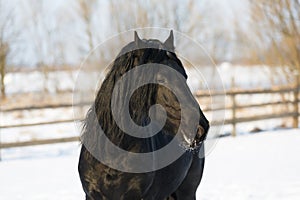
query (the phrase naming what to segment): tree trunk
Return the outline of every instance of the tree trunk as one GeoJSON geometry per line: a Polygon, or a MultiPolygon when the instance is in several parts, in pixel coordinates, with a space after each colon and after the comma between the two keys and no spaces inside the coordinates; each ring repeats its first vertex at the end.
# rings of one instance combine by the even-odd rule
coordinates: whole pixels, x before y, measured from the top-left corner
{"type": "Polygon", "coordinates": [[[1,63],[0,66],[0,71],[1,81],[0,85],[1,87],[1,94],[2,98],[5,98],[6,96],[5,86],[4,82],[5,72],[5,68],[4,64],[1,63]]]}
{"type": "Polygon", "coordinates": [[[0,49],[0,85],[1,97],[4,99],[6,97],[6,93],[4,80],[6,72],[6,58],[7,54],[5,49],[0,49]]]}

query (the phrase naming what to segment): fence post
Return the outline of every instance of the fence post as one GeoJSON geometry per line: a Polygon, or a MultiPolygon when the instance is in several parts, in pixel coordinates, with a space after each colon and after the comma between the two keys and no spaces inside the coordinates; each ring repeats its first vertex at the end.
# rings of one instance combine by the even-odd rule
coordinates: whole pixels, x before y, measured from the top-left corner
{"type": "Polygon", "coordinates": [[[294,98],[294,109],[296,113],[296,114],[293,118],[293,128],[298,128],[299,126],[299,120],[298,122],[299,114],[299,93],[300,79],[299,81],[300,77],[299,72],[297,72],[296,76],[295,74],[295,79],[296,85],[295,83],[294,98]]]}
{"type": "Polygon", "coordinates": [[[1,148],[2,150],[1,145],[2,147],[1,138],[1,128],[0,131],[0,161],[1,163],[2,159],[1,155],[2,157],[1,152],[1,148]]]}
{"type": "MultiPolygon", "coordinates": [[[[235,137],[236,135],[236,97],[234,96],[237,96],[233,93],[232,95],[231,93],[232,109],[232,136],[235,137]]],[[[234,77],[232,77],[231,82],[231,88],[233,92],[235,88],[235,81],[234,77]]]]}

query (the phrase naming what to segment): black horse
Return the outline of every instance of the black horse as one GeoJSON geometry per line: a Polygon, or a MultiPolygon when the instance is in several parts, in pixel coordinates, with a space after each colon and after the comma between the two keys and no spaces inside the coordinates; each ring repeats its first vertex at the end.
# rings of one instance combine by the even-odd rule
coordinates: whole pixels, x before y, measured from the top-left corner
{"type": "MultiPolygon", "coordinates": [[[[93,105],[87,114],[82,134],[82,147],[78,166],[80,177],[84,191],[88,200],[163,200],[167,199],[186,200],[196,199],[195,194],[202,177],[204,165],[204,142],[209,128],[209,124],[185,82],[187,78],[183,65],[174,52],[173,31],[164,43],[157,40],[141,40],[136,33],[134,41],[125,46],[112,64],[110,69],[98,92],[93,105]],[[179,101],[178,94],[174,94],[170,89],[160,84],[151,83],[143,85],[134,91],[130,98],[129,105],[130,118],[139,126],[147,126],[151,121],[149,114],[150,107],[156,104],[160,104],[165,109],[167,118],[162,129],[156,134],[146,138],[136,137],[126,133],[119,127],[114,118],[111,108],[111,101],[114,88],[120,78],[134,68],[144,64],[162,64],[176,71],[181,77],[171,77],[172,80],[159,80],[157,81],[176,81],[183,78],[184,82],[180,87],[181,95],[191,103],[187,107],[188,116],[192,118],[197,111],[200,117],[196,124],[188,124],[191,119],[182,117],[182,106],[179,101]],[[153,171],[134,173],[111,168],[108,163],[101,162],[90,152],[99,152],[103,155],[113,151],[104,137],[108,138],[111,143],[126,151],[134,153],[146,153],[158,150],[172,142],[179,129],[180,123],[192,126],[193,133],[181,131],[177,140],[178,146],[184,148],[184,153],[173,162],[168,165],[153,171]],[[99,134],[100,126],[105,135],[99,134]]],[[[116,100],[121,102],[128,94],[126,83],[118,92],[116,100]]],[[[128,157],[120,157],[111,161],[125,166],[128,161],[128,157]]],[[[140,76],[152,76],[161,79],[159,69],[151,74],[140,74],[140,76]]],[[[138,165],[143,163],[135,163],[138,165]]]]}

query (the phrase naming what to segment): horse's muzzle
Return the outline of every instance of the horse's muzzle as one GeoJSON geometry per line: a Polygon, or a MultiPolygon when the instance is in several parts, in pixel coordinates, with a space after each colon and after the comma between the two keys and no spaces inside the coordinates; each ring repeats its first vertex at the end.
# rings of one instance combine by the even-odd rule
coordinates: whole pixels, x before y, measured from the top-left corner
{"type": "Polygon", "coordinates": [[[196,130],[196,134],[191,145],[192,148],[195,148],[199,146],[206,138],[207,133],[204,128],[200,125],[198,125],[196,130]]]}

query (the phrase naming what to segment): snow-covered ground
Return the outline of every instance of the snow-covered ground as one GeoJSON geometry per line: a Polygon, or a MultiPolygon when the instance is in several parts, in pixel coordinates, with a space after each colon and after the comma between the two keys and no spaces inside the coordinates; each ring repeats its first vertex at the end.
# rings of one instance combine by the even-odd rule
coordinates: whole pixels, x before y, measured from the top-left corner
{"type": "MultiPolygon", "coordinates": [[[[288,83],[282,75],[282,68],[278,67],[271,67],[262,65],[250,66],[231,65],[230,63],[223,63],[215,68],[213,66],[191,67],[186,69],[188,76],[187,82],[192,91],[194,92],[200,89],[208,89],[204,86],[204,82],[209,82],[210,78],[216,81],[211,89],[222,89],[222,84],[226,90],[232,87],[232,78],[234,78],[235,83],[235,87],[247,89],[251,88],[262,87],[268,88],[275,85],[283,85],[288,83]],[[216,79],[217,74],[216,70],[218,70],[219,75],[216,79]],[[222,82],[219,78],[221,76],[222,82]]],[[[86,72],[82,69],[79,76],[77,70],[69,71],[52,71],[47,73],[47,78],[45,78],[45,74],[39,71],[27,72],[19,72],[7,73],[5,80],[7,94],[13,94],[35,92],[43,92],[45,88],[50,93],[54,94],[60,91],[73,91],[75,82],[80,81],[80,85],[84,84],[85,89],[94,90],[100,76],[103,78],[103,72],[100,71],[86,72]],[[29,83],[36,83],[34,84],[27,84],[29,83]]]]}
{"type": "MultiPolygon", "coordinates": [[[[202,181],[197,192],[197,199],[212,200],[226,199],[231,200],[285,199],[292,200],[300,199],[300,157],[298,154],[300,151],[300,129],[292,129],[239,136],[235,138],[229,137],[219,139],[213,151],[207,156],[204,174],[202,181]]],[[[68,143],[70,144],[50,145],[35,147],[27,147],[9,150],[11,154],[16,151],[20,157],[17,159],[13,157],[5,159],[0,164],[0,200],[15,200],[19,199],[32,200],[38,199],[49,200],[57,199],[72,200],[83,200],[84,196],[77,173],[77,165],[79,150],[78,143],[68,143]],[[32,156],[23,156],[24,153],[32,156]]]]}
{"type": "Polygon", "coordinates": [[[300,156],[298,155],[300,151],[300,129],[284,130],[271,132],[267,132],[251,135],[240,136],[235,138],[229,137],[220,139],[215,148],[207,158],[204,174],[201,184],[198,190],[198,199],[207,200],[215,199],[244,200],[248,199],[271,200],[283,199],[288,200],[293,200],[300,199],[300,156]]]}
{"type": "MultiPolygon", "coordinates": [[[[61,200],[59,199],[68,200],[84,199],[84,195],[81,187],[77,170],[77,163],[79,151],[79,145],[74,143],[72,144],[78,148],[74,148],[72,153],[61,150],[54,149],[48,146],[48,148],[42,147],[44,148],[37,147],[35,148],[40,148],[44,155],[38,155],[31,150],[36,157],[22,157],[22,159],[11,159],[0,162],[0,199],[3,200],[61,200]],[[47,149],[55,152],[47,152],[47,149]],[[57,153],[59,152],[63,152],[63,154],[57,153]]],[[[17,149],[19,155],[23,156],[22,150],[17,149]]],[[[57,146],[58,149],[61,148],[57,146]]]]}

